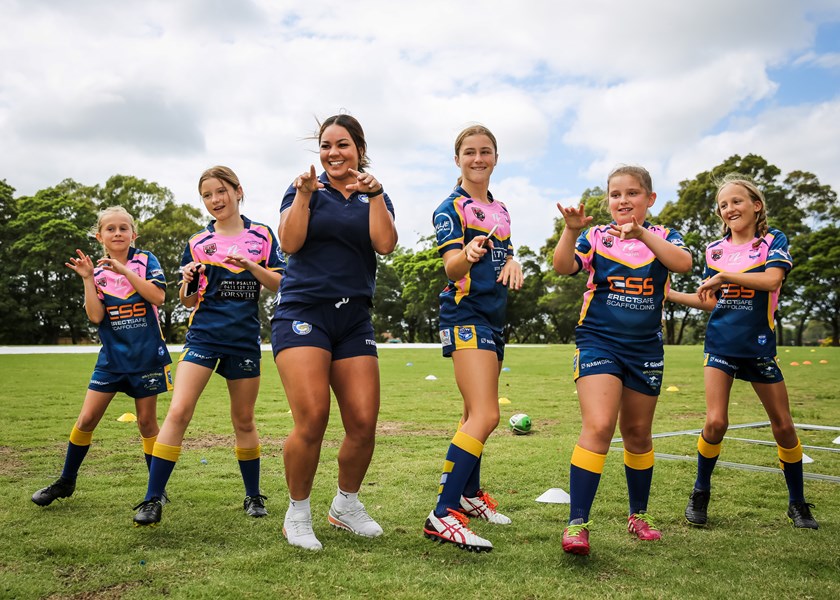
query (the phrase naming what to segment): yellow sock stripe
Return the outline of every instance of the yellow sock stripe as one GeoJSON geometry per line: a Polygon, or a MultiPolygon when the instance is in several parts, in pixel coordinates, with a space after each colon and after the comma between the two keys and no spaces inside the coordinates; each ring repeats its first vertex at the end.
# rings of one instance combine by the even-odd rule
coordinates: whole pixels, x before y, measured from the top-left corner
{"type": "Polygon", "coordinates": [[[155,442],[153,449],[152,456],[173,462],[177,462],[181,452],[181,446],[172,446],[163,444],[159,442],[155,442]]]}
{"type": "Polygon", "coordinates": [[[80,446],[89,446],[91,443],[93,431],[87,432],[81,431],[74,425],[71,431],[69,441],[75,445],[80,446]]]}
{"type": "Polygon", "coordinates": [[[704,439],[702,435],[698,436],[697,448],[699,453],[704,457],[709,459],[718,457],[721,453],[722,441],[716,444],[711,444],[704,439]]]}
{"type": "Polygon", "coordinates": [[[261,454],[261,445],[256,446],[258,447],[252,448],[245,448],[235,447],[235,454],[237,459],[241,461],[245,461],[254,460],[260,458],[261,454]]]}
{"type": "Polygon", "coordinates": [[[154,449],[154,445],[157,439],[157,435],[150,437],[146,438],[141,436],[142,443],[143,447],[144,454],[152,454],[154,449]]]}
{"type": "Polygon", "coordinates": [[[451,473],[454,467],[454,461],[445,460],[442,473],[438,490],[437,494],[440,495],[443,489],[449,473],[451,473]]]}
{"type": "Polygon", "coordinates": [[[803,455],[801,443],[797,439],[797,445],[793,448],[787,449],[777,445],[779,459],[784,462],[789,463],[795,463],[801,461],[803,455]]]}
{"type": "Polygon", "coordinates": [[[606,454],[599,454],[585,449],[576,444],[571,458],[571,464],[587,471],[600,474],[603,470],[606,459],[606,454]]]}
{"type": "Polygon", "coordinates": [[[452,443],[463,450],[477,457],[481,456],[483,450],[484,444],[478,440],[459,430],[452,439],[452,443]]]}
{"type": "Polygon", "coordinates": [[[646,470],[652,468],[654,465],[655,458],[653,449],[643,454],[635,454],[630,452],[625,449],[624,452],[624,464],[628,467],[637,470],[646,470]]]}

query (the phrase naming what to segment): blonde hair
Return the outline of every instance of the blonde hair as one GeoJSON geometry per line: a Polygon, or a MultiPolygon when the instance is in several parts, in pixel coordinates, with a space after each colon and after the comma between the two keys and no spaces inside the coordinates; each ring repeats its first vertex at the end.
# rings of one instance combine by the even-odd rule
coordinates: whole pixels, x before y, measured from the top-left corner
{"type": "Polygon", "coordinates": [[[609,195],[609,183],[613,177],[621,175],[629,175],[635,178],[647,193],[649,196],[653,191],[652,178],[648,171],[643,167],[635,165],[620,165],[609,173],[607,180],[607,195],[609,195]]]}
{"type": "MultiPolygon", "coordinates": [[[[234,191],[241,191],[241,184],[239,179],[233,170],[226,166],[216,165],[205,170],[200,177],[198,183],[198,190],[201,195],[201,187],[203,182],[208,179],[215,178],[230,185],[234,191]]],[[[238,201],[244,202],[244,193],[242,193],[238,201]]]]}
{"type": "MultiPolygon", "coordinates": [[[[495,154],[498,154],[498,147],[496,138],[488,128],[480,124],[474,124],[463,129],[456,138],[454,148],[455,146],[455,157],[459,155],[460,149],[465,139],[470,136],[477,135],[486,135],[491,141],[495,154]]],[[[460,186],[464,178],[459,175],[456,186],[460,186]]]]}
{"type": "Polygon", "coordinates": [[[719,195],[725,186],[731,184],[740,186],[746,191],[751,201],[760,203],[761,207],[756,215],[755,234],[758,239],[754,242],[753,247],[757,247],[768,231],[769,227],[767,220],[767,213],[765,196],[755,183],[749,176],[735,172],[727,174],[720,178],[712,180],[717,188],[715,196],[715,213],[722,221],[722,232],[724,237],[729,236],[731,231],[722,216],[718,202],[719,195]]]}
{"type": "MultiPolygon", "coordinates": [[[[118,215],[126,217],[129,222],[135,237],[138,235],[138,231],[137,226],[133,217],[123,206],[112,206],[101,210],[98,214],[96,223],[88,232],[89,236],[95,238],[101,231],[103,220],[112,215],[118,215]]],[[[107,248],[106,250],[103,243],[102,245],[103,249],[107,254],[107,248]]],[[[131,246],[135,246],[133,240],[131,242],[131,246]]]]}

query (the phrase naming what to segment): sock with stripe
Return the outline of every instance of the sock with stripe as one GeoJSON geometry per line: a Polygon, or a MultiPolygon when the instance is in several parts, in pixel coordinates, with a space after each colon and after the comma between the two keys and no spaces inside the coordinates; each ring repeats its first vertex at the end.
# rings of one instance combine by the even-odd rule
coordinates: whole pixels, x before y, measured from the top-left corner
{"type": "Polygon", "coordinates": [[[71,431],[61,477],[69,481],[75,482],[80,467],[90,447],[92,438],[93,432],[84,432],[80,430],[74,425],[71,431]]]}
{"type": "Polygon", "coordinates": [[[157,435],[150,437],[146,438],[141,436],[142,443],[145,460],[147,465],[147,469],[151,468],[152,455],[155,443],[157,439],[157,435]]]}
{"type": "Polygon", "coordinates": [[[777,445],[778,454],[789,493],[789,502],[804,502],[804,488],[803,455],[801,443],[797,439],[797,444],[794,448],[786,449],[781,446],[777,445]]]}
{"type": "Polygon", "coordinates": [[[152,454],[152,458],[149,473],[149,479],[147,491],[145,498],[146,501],[156,498],[161,498],[165,489],[169,479],[181,452],[181,446],[171,446],[163,444],[159,442],[155,442],[152,454]]]}
{"type": "Polygon", "coordinates": [[[697,449],[698,447],[697,462],[697,475],[694,487],[699,490],[708,491],[711,489],[711,476],[722,449],[722,440],[715,444],[710,443],[704,439],[702,433],[698,436],[697,449]]]}
{"type": "Polygon", "coordinates": [[[449,509],[457,510],[460,506],[460,499],[463,493],[467,482],[483,450],[484,444],[478,440],[459,430],[453,438],[448,450],[438,492],[437,503],[434,512],[436,516],[441,517],[447,516],[449,509]]]}
{"type": "Polygon", "coordinates": [[[653,449],[645,453],[635,454],[624,449],[624,456],[625,472],[628,490],[630,514],[646,512],[650,493],[654,462],[654,453],[653,449]]]}
{"type": "Polygon", "coordinates": [[[598,454],[576,445],[572,454],[570,470],[570,511],[569,522],[580,518],[584,522],[589,520],[589,515],[597,490],[606,459],[606,454],[598,454]]]}
{"type": "Polygon", "coordinates": [[[235,447],[235,451],[245,488],[245,496],[252,497],[260,495],[260,466],[261,446],[259,445],[255,448],[245,448],[235,447]]]}

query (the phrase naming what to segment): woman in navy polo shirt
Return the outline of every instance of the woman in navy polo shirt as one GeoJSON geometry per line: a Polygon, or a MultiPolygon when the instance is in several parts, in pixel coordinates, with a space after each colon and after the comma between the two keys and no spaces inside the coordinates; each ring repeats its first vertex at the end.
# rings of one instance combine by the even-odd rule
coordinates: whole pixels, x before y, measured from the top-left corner
{"type": "Polygon", "coordinates": [[[320,159],[325,171],[318,177],[314,166],[296,178],[283,197],[279,230],[282,250],[289,255],[286,273],[282,281],[277,309],[272,321],[272,343],[275,360],[295,422],[284,446],[284,462],[290,502],[282,531],[290,544],[315,551],[323,548],[313,531],[309,500],[330,409],[330,387],[336,396],[346,434],[338,455],[338,490],[329,510],[328,521],[334,526],[368,538],[382,535],[382,528],[369,516],[357,495],[373,454],[380,399],[378,359],[370,312],[375,285],[376,256],[392,253],[397,242],[393,205],[377,179],[365,170],[369,164],[364,133],[358,121],[345,113],[328,118],[321,124],[318,136],[320,159]]]}

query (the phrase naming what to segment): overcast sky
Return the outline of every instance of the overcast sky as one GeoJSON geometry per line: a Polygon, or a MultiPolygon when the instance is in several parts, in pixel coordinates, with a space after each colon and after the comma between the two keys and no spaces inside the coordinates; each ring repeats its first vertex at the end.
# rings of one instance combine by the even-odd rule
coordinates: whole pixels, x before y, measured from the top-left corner
{"type": "Polygon", "coordinates": [[[619,163],[640,164],[651,170],[660,205],[674,199],[679,182],[711,168],[733,154],[757,153],[786,172],[806,169],[840,192],[840,0],[726,0],[678,1],[539,0],[462,2],[453,0],[395,1],[55,0],[0,0],[4,27],[0,42],[0,177],[25,196],[70,177],[85,185],[102,184],[113,174],[135,175],[168,187],[179,201],[199,205],[196,183],[201,171],[214,164],[230,165],[239,175],[246,193],[245,215],[276,228],[281,196],[293,178],[318,160],[313,134],[318,120],[342,111],[356,116],[365,128],[373,171],[394,201],[401,244],[413,247],[419,236],[432,234],[431,212],[450,192],[458,173],[453,160],[455,135],[466,125],[481,121],[497,134],[500,158],[490,189],[511,211],[514,244],[539,248],[551,232],[557,202],[572,204],[587,187],[604,186],[608,171],[619,163]]]}

